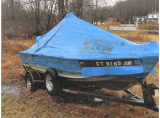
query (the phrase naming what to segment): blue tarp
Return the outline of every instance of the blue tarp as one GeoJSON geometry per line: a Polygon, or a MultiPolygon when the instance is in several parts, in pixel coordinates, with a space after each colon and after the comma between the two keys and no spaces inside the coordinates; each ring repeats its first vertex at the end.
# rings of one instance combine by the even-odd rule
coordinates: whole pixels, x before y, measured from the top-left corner
{"type": "Polygon", "coordinates": [[[19,52],[22,53],[43,56],[55,57],[59,58],[72,59],[80,60],[81,59],[89,60],[100,59],[122,59],[135,58],[154,57],[158,57],[159,55],[159,44],[154,41],[144,44],[137,44],[115,35],[108,32],[84,21],[78,18],[72,13],[68,13],[66,16],[60,23],[47,33],[41,36],[37,37],[34,45],[28,49],[24,51],[19,52]]]}

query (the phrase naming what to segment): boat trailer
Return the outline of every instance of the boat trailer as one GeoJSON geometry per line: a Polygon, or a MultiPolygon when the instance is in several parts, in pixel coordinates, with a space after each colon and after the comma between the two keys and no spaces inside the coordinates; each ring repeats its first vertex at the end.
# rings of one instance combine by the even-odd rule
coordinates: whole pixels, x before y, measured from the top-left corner
{"type": "MultiPolygon", "coordinates": [[[[101,89],[97,87],[88,87],[88,89],[82,87],[82,89],[76,85],[68,85],[64,82],[61,83],[61,89],[62,90],[58,91],[58,95],[60,98],[64,98],[64,99],[68,97],[66,94],[76,95],[86,97],[84,98],[88,98],[84,100],[87,100],[95,102],[113,101],[115,101],[121,103],[130,104],[134,106],[139,106],[143,107],[159,112],[159,106],[156,106],[156,104],[152,96],[158,96],[159,94],[159,88],[157,87],[153,84],[147,84],[146,79],[143,79],[139,81],[139,82],[141,86],[143,95],[143,99],[139,97],[136,94],[132,93],[129,89],[123,91],[128,94],[126,96],[125,94],[122,98],[118,98],[110,96],[103,95],[92,93],[97,89],[101,89]],[[63,84],[64,83],[66,84],[63,84]]],[[[30,87],[31,87],[30,91],[33,92],[37,90],[40,86],[44,85],[45,80],[43,78],[45,77],[45,73],[41,71],[34,69],[29,66],[25,64],[23,64],[23,66],[26,72],[25,79],[26,81],[26,76],[28,72],[32,79],[31,80],[30,87]]]]}

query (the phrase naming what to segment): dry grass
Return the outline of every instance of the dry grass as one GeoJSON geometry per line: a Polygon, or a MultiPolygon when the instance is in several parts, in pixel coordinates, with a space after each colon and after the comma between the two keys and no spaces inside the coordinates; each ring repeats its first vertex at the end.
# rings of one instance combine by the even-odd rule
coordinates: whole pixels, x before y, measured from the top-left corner
{"type": "Polygon", "coordinates": [[[140,34],[132,35],[134,34],[130,34],[126,36],[123,37],[126,39],[131,41],[140,43],[145,42],[149,42],[150,40],[148,36],[144,36],[140,34]]]}
{"type": "MultiPolygon", "coordinates": [[[[63,103],[65,102],[57,103],[54,98],[50,97],[45,90],[39,90],[33,93],[30,92],[28,88],[24,87],[20,96],[8,95],[2,95],[2,117],[6,117],[27,118],[31,117],[34,118],[42,117],[46,118],[53,117],[57,118],[66,117],[79,117],[86,118],[84,117],[95,118],[103,118],[107,117],[112,118],[136,118],[134,117],[156,118],[158,117],[158,113],[145,108],[113,102],[108,102],[101,104],[96,105],[93,103],[85,103],[79,104],[76,102],[63,103]]],[[[22,63],[20,58],[18,52],[24,50],[28,48],[34,44],[34,39],[30,40],[25,40],[19,39],[13,40],[9,40],[5,39],[7,40],[2,40],[2,61],[1,59],[2,67],[2,78],[1,80],[3,84],[19,84],[24,85],[24,80],[20,76],[24,71],[21,65],[22,63]]],[[[129,39],[136,42],[141,43],[147,42],[151,40],[150,36],[154,37],[158,41],[157,36],[143,33],[146,31],[129,32],[131,33],[128,36],[128,32],[113,31],[112,33],[129,39]]],[[[153,76],[149,74],[147,77],[149,83],[153,83],[158,86],[159,73],[159,66],[158,63],[155,67],[156,75],[153,76]]],[[[101,94],[108,94],[117,97],[121,97],[125,93],[115,91],[115,92],[104,89],[101,89],[101,94]]],[[[141,89],[140,85],[136,85],[130,89],[135,93],[142,97],[141,89]]],[[[158,103],[159,97],[155,97],[156,103],[158,103]]]]}
{"type": "Polygon", "coordinates": [[[19,55],[18,52],[24,50],[28,48],[32,45],[33,45],[34,41],[35,40],[25,40],[19,39],[13,40],[9,40],[5,39],[7,40],[2,40],[2,45],[1,58],[2,58],[1,62],[2,66],[1,64],[2,74],[2,83],[5,84],[16,84],[20,82],[22,80],[18,80],[20,79],[20,74],[24,72],[24,69],[22,67],[22,63],[19,55]]]}
{"type": "Polygon", "coordinates": [[[158,117],[158,113],[147,109],[135,106],[113,102],[107,102],[103,104],[98,104],[96,105],[92,103],[87,104],[83,103],[84,104],[78,104],[74,102],[64,103],[65,102],[57,103],[55,100],[55,98],[51,98],[44,90],[39,90],[33,93],[29,92],[29,89],[25,88],[24,88],[23,92],[27,92],[22,96],[18,97],[13,95],[2,95],[2,117],[6,117],[27,118],[37,118],[41,117],[46,118],[63,118],[61,117],[72,118],[78,117],[81,118],[107,118],[105,117],[114,118],[137,118],[141,117],[150,118],[156,118],[158,117]]]}
{"type": "Polygon", "coordinates": [[[58,118],[67,117],[68,115],[72,118],[75,117],[74,115],[63,112],[63,110],[61,113],[61,108],[59,104],[57,104],[51,99],[48,101],[46,100],[42,102],[35,99],[30,99],[23,97],[24,96],[19,97],[12,95],[2,95],[2,103],[1,107],[2,113],[1,111],[2,118],[58,118]]]}
{"type": "Polygon", "coordinates": [[[156,22],[148,22],[150,23],[143,24],[139,24],[138,27],[140,29],[153,29],[151,30],[155,29],[159,29],[159,24],[156,22]]]}
{"type": "Polygon", "coordinates": [[[154,40],[158,42],[159,42],[159,35],[157,35],[158,31],[155,31],[151,30],[153,31],[147,30],[137,30],[136,32],[134,31],[112,31],[114,30],[110,31],[110,30],[108,31],[114,34],[124,38],[128,40],[131,40],[132,41],[140,44],[150,42],[148,41],[154,40]],[[151,32],[153,33],[150,33],[151,32]]]}

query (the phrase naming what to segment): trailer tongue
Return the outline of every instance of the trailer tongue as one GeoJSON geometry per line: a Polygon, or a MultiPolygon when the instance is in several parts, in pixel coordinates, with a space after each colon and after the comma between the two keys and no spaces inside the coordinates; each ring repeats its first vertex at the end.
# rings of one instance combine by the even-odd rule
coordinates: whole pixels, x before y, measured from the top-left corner
{"type": "MultiPolygon", "coordinates": [[[[91,93],[91,91],[87,92],[82,91],[78,91],[76,90],[77,86],[76,85],[74,89],[73,85],[71,90],[71,87],[67,87],[67,86],[64,88],[62,88],[62,92],[61,97],[65,98],[66,96],[65,92],[66,93],[74,94],[84,96],[88,98],[88,100],[91,100],[97,102],[110,101],[114,101],[122,103],[134,105],[138,106],[145,107],[154,111],[160,112],[159,111],[159,106],[156,106],[155,102],[152,96],[152,95],[157,96],[158,96],[158,94],[159,88],[155,87],[155,85],[151,84],[149,84],[147,85],[146,81],[142,80],[144,81],[140,81],[140,82],[142,89],[143,95],[143,99],[139,97],[135,94],[133,93],[129,90],[127,89],[123,91],[128,94],[126,95],[125,95],[121,98],[119,98],[108,96],[96,94],[91,93]]],[[[93,87],[92,90],[94,90],[93,87]]]]}

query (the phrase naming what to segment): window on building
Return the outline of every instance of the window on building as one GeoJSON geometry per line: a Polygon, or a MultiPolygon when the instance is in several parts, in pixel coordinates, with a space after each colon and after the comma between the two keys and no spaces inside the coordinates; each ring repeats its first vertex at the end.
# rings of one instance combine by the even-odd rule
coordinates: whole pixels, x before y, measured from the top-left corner
{"type": "Polygon", "coordinates": [[[153,15],[152,18],[154,17],[153,15]]]}
{"type": "Polygon", "coordinates": [[[156,16],[159,17],[159,15],[156,16]]]}

